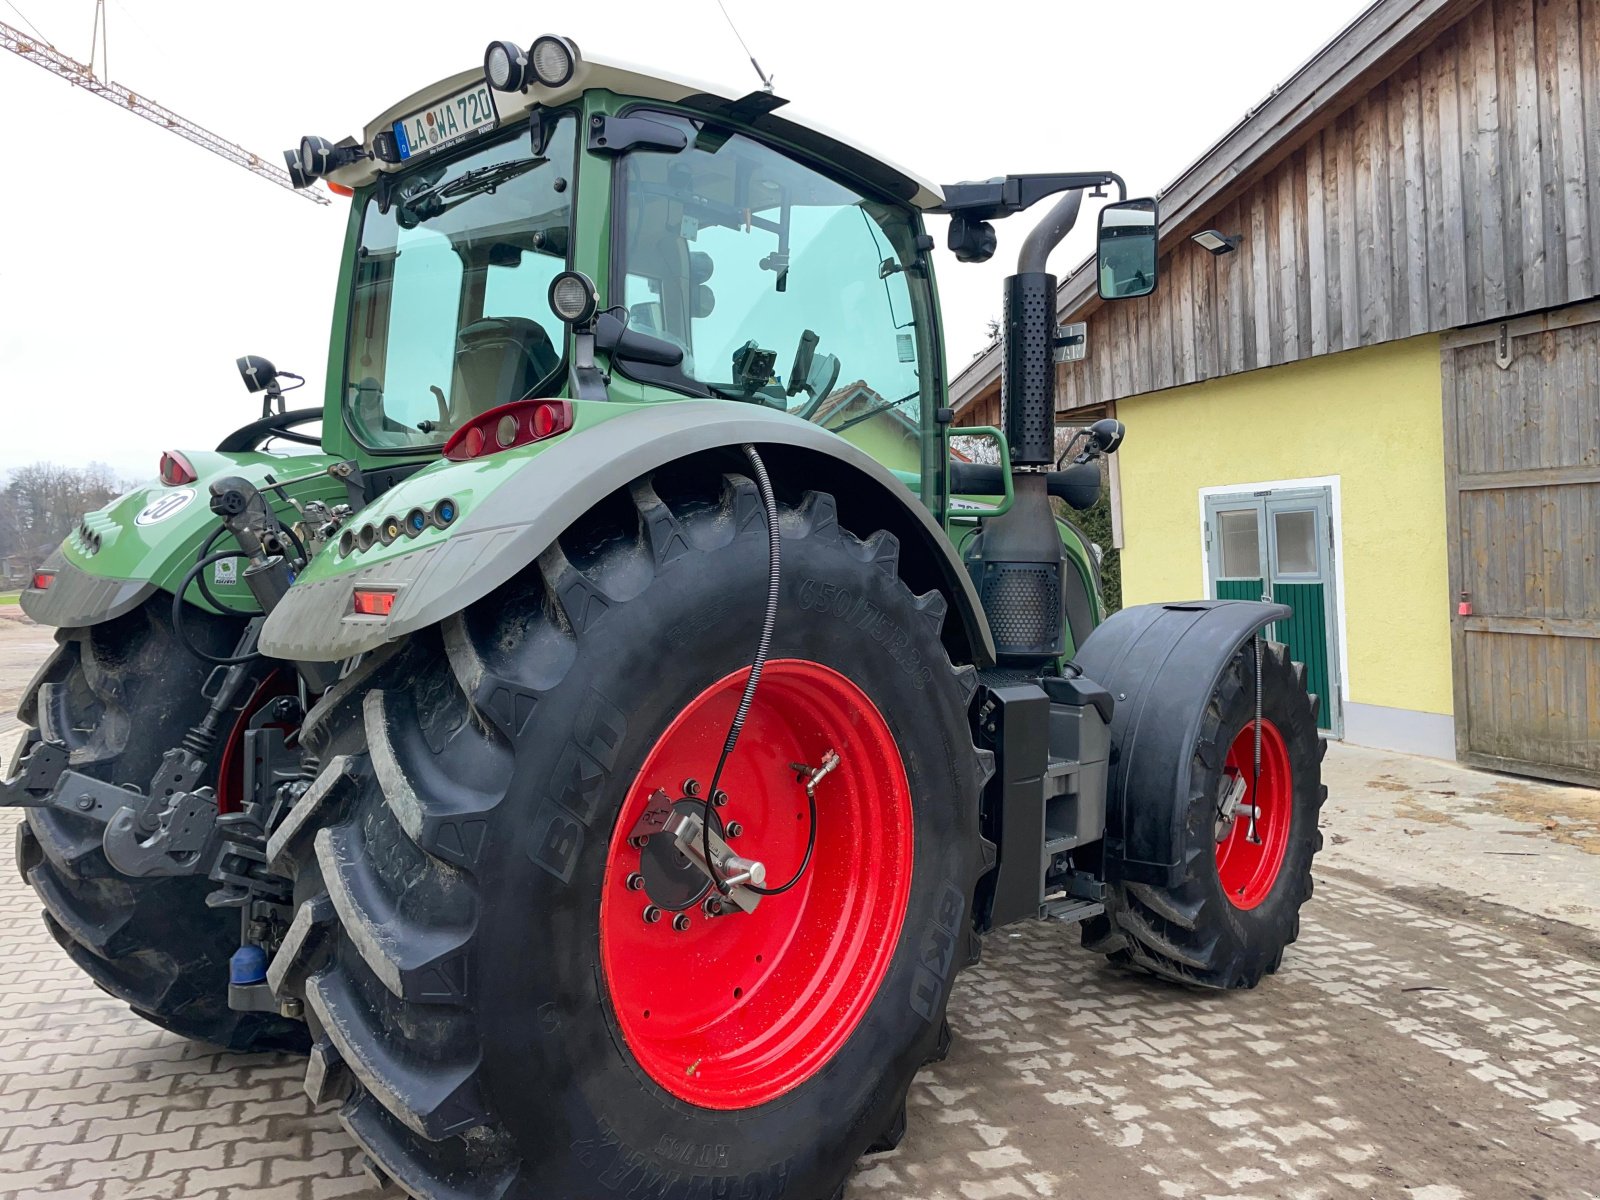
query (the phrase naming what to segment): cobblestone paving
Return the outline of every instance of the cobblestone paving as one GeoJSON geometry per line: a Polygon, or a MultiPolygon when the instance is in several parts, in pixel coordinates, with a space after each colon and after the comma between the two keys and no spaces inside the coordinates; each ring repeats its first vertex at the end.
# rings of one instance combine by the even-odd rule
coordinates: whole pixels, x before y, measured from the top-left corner
{"type": "MultiPolygon", "coordinates": [[[[1077,948],[1075,929],[1038,924],[989,938],[985,966],[964,976],[950,1011],[957,1040],[949,1060],[925,1072],[914,1092],[909,1132],[899,1151],[862,1162],[849,1192],[854,1200],[988,1200],[1001,1197],[1254,1198],[1395,1197],[1407,1200],[1600,1200],[1600,962],[1563,954],[1537,936],[1441,917],[1343,880],[1323,880],[1282,974],[1252,994],[1195,994],[1113,971],[1077,948]]],[[[314,1111],[300,1089],[301,1064],[284,1056],[225,1056],[150,1027],[84,981],[44,931],[31,890],[0,870],[0,1198],[314,1200],[377,1196],[332,1113],[314,1111]]],[[[0,845],[10,848],[15,815],[0,813],[0,845]]]]}

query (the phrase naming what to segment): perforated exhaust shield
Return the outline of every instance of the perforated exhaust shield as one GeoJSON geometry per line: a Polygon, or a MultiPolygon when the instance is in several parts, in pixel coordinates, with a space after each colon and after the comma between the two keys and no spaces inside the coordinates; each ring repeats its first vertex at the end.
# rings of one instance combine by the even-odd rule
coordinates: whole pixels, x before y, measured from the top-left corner
{"type": "Polygon", "coordinates": [[[1056,278],[1048,273],[1028,272],[1007,278],[1005,298],[1006,357],[1002,395],[1007,439],[1013,465],[1042,465],[1054,462],[1054,422],[1055,370],[1050,347],[1054,336],[1056,278]]]}

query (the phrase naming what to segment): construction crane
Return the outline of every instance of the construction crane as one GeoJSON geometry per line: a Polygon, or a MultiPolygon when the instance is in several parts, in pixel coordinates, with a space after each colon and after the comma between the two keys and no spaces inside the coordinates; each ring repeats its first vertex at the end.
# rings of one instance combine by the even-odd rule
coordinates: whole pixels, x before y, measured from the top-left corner
{"type": "MultiPolygon", "coordinates": [[[[12,52],[76,86],[91,92],[293,193],[323,205],[331,203],[326,195],[311,189],[295,189],[286,171],[186,118],[96,73],[92,67],[60,52],[42,37],[32,36],[0,21],[0,48],[12,52]]],[[[96,46],[103,45],[103,16],[97,7],[96,46]]]]}

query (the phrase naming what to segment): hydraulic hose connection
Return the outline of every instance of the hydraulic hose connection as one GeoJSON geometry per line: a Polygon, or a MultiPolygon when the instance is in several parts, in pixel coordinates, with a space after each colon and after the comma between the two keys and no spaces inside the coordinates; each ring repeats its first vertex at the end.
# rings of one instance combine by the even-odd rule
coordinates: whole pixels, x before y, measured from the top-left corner
{"type": "MultiPolygon", "coordinates": [[[[711,805],[718,792],[722,773],[737,743],[752,704],[762,671],[769,655],[775,630],[781,579],[780,533],[777,503],[765,465],[753,444],[740,447],[750,462],[767,519],[768,535],[768,589],[762,628],[757,648],[742,695],[706,794],[708,818],[702,827],[702,850],[716,890],[723,895],[729,894],[730,885],[717,868],[712,857],[709,814],[711,805]]],[[[815,839],[815,810],[813,805],[812,843],[815,839]]],[[[809,843],[806,857],[809,862],[811,850],[809,843]]]]}

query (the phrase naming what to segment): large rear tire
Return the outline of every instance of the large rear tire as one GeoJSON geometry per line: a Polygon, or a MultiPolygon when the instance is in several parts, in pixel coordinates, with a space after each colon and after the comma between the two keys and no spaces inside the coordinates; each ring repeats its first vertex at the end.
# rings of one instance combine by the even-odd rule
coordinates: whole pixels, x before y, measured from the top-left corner
{"type": "MultiPolygon", "coordinates": [[[[46,927],[65,952],[100,987],[146,1019],[179,1035],[237,1051],[286,1050],[304,1053],[308,1042],[303,1025],[271,1015],[233,1012],[227,1002],[228,959],[241,940],[237,911],[206,908],[205,896],[217,886],[203,877],[131,878],[114,870],[102,851],[103,824],[55,808],[35,809],[16,828],[16,861],[22,875],[43,901],[46,927]]],[[[106,781],[148,789],[165,751],[176,746],[207,709],[201,691],[210,668],[177,644],[164,604],[156,600],[116,620],[58,633],[58,646],[29,691],[19,714],[28,725],[21,750],[46,737],[68,744],[73,769],[106,781]]],[[[230,623],[201,615],[194,617],[194,633],[213,654],[231,647],[230,623]]]]}
{"type": "Polygon", "coordinates": [[[758,638],[767,581],[765,519],[748,479],[657,475],[604,502],[524,574],[463,614],[412,639],[372,673],[370,690],[337,696],[305,724],[324,773],[273,840],[281,862],[296,875],[297,920],[271,966],[275,985],[303,998],[316,1036],[307,1088],[316,1099],[343,1098],[343,1122],[385,1172],[417,1197],[751,1197],[829,1200],[859,1155],[897,1140],[913,1075],[944,1048],[944,1010],[954,975],[977,953],[967,906],[982,861],[977,804],[988,761],[973,747],[967,714],[976,672],[952,665],[939,638],[947,604],[936,591],[915,597],[898,573],[898,543],[884,532],[862,541],[839,528],[830,496],[792,495],[781,505],[783,586],[771,661],[724,779],[725,807],[680,799],[707,785],[758,638]],[[749,914],[709,917],[690,886],[680,921],[645,911],[685,879],[670,853],[650,868],[629,835],[658,786],[690,811],[711,812],[740,850],[768,860],[772,885],[789,878],[804,855],[807,803],[790,761],[816,763],[833,747],[844,764],[819,786],[816,852],[802,884],[749,914]]]}
{"type": "Polygon", "coordinates": [[[1106,913],[1083,924],[1084,947],[1174,982],[1214,988],[1251,988],[1279,968],[1285,948],[1298,936],[1300,908],[1312,896],[1312,859],[1323,843],[1317,820],[1327,790],[1320,782],[1320,763],[1325,747],[1317,732],[1315,698],[1307,695],[1302,665],[1291,662],[1285,645],[1263,641],[1260,648],[1262,750],[1259,782],[1255,765],[1256,655],[1249,641],[1232,658],[1208,704],[1193,753],[1190,795],[1179,797],[1138,797],[1142,805],[1180,804],[1184,811],[1183,877],[1171,887],[1115,880],[1107,888],[1106,913]],[[1248,784],[1240,802],[1261,805],[1254,831],[1240,809],[1219,812],[1235,779],[1248,784]]]}

